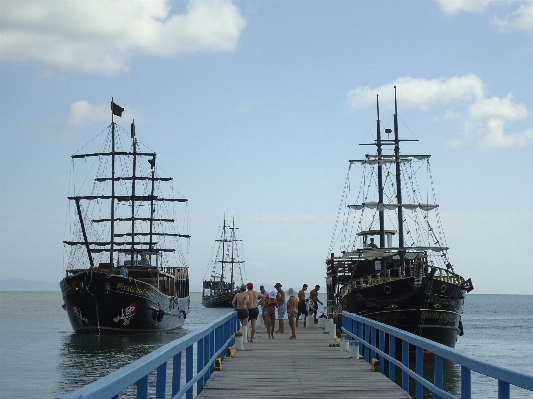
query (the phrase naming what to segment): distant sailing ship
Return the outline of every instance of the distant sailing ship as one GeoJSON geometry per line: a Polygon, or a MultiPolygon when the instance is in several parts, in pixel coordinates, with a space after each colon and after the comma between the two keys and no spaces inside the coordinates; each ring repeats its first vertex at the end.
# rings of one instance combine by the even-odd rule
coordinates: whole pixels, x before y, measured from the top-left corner
{"type": "MultiPolygon", "coordinates": [[[[74,195],[69,197],[74,205],[72,240],[63,242],[71,248],[67,261],[66,276],[60,283],[65,309],[75,332],[97,334],[154,332],[169,330],[182,327],[190,306],[188,268],[180,241],[190,235],[180,233],[174,216],[176,211],[186,199],[174,197],[170,186],[172,178],[159,176],[157,172],[156,153],[142,148],[135,135],[135,124],[131,123],[131,135],[114,123],[113,116],[103,146],[98,152],[72,155],[73,161],[81,159],[95,176],[93,184],[85,185],[83,180],[74,195]],[[163,188],[169,188],[171,195],[163,195],[163,188]],[[80,194],[85,188],[92,189],[90,194],[80,194]]],[[[122,116],[123,108],[111,102],[112,115],[122,116]]]]}
{"type": "MultiPolygon", "coordinates": [[[[340,209],[327,261],[327,290],[328,312],[339,327],[342,322],[341,312],[345,310],[399,328],[453,348],[459,335],[463,333],[461,318],[466,293],[473,289],[472,282],[455,273],[448,257],[448,252],[432,184],[427,193],[420,190],[416,177],[417,172],[427,171],[431,178],[429,155],[404,155],[400,153],[400,142],[417,140],[400,140],[398,132],[397,105],[395,93],[394,138],[383,139],[379,119],[379,102],[377,106],[377,131],[374,143],[362,145],[375,145],[376,154],[368,154],[362,160],[351,160],[340,209]],[[358,171],[356,175],[360,182],[359,188],[350,182],[351,168],[354,164],[363,168],[362,172],[358,171]],[[347,197],[354,188],[357,196],[354,203],[347,197]],[[393,154],[384,154],[385,146],[394,146],[393,154]],[[435,202],[427,204],[428,198],[435,202]]],[[[393,133],[392,129],[384,129],[387,135],[393,133]]]]}
{"type": "Polygon", "coordinates": [[[236,293],[238,293],[240,287],[244,282],[243,275],[244,265],[242,240],[238,239],[237,229],[233,218],[231,226],[227,225],[225,217],[219,238],[215,240],[215,250],[214,255],[210,261],[210,265],[207,271],[211,275],[203,280],[202,304],[206,307],[232,307],[232,301],[236,293]]]}

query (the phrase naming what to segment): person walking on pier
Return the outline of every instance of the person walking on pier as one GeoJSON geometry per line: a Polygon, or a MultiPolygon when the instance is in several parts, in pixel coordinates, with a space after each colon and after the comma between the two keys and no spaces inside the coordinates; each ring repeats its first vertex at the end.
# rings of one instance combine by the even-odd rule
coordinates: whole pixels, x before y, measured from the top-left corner
{"type": "Polygon", "coordinates": [[[321,286],[317,285],[316,284],[315,289],[314,289],[310,291],[310,293],[309,300],[312,301],[313,305],[314,324],[318,324],[317,314],[318,310],[318,303],[323,304],[318,298],[318,292],[321,286]]]}
{"type": "Polygon", "coordinates": [[[242,326],[247,326],[249,314],[248,310],[249,298],[248,294],[246,292],[246,286],[241,284],[240,292],[235,295],[232,301],[232,305],[234,309],[238,311],[238,317],[240,321],[242,326]]]}
{"type": "Polygon", "coordinates": [[[296,326],[298,310],[298,301],[294,291],[291,287],[287,292],[289,299],[287,304],[288,312],[289,325],[292,333],[289,339],[296,339],[296,326]]]}
{"type": "Polygon", "coordinates": [[[307,300],[305,297],[305,292],[308,288],[307,284],[303,284],[303,285],[302,289],[298,292],[298,310],[296,322],[296,327],[298,327],[298,320],[301,315],[305,315],[304,320],[304,327],[306,327],[306,320],[308,315],[307,304],[306,305],[307,300]]]}
{"type": "Polygon", "coordinates": [[[247,289],[248,289],[247,293],[249,297],[249,302],[248,306],[249,316],[248,320],[251,324],[251,333],[250,337],[249,342],[253,342],[254,336],[255,338],[257,316],[259,316],[259,310],[258,306],[259,300],[261,300],[265,297],[260,293],[253,290],[253,283],[249,282],[247,285],[247,289]]]}
{"type": "Polygon", "coordinates": [[[287,309],[285,293],[281,288],[283,286],[279,282],[274,286],[277,290],[276,298],[278,310],[278,330],[276,330],[276,333],[284,333],[284,319],[287,309]]]}
{"type": "Polygon", "coordinates": [[[268,338],[274,339],[275,317],[275,310],[277,306],[276,297],[276,292],[272,291],[269,295],[268,292],[265,296],[264,308],[265,310],[265,323],[267,330],[268,338]]]}
{"type": "Polygon", "coordinates": [[[259,302],[259,306],[261,306],[261,315],[263,322],[264,325],[266,325],[265,320],[265,313],[264,302],[266,298],[267,291],[265,289],[264,285],[261,285],[260,288],[260,292],[263,296],[263,300],[262,298],[259,302]]]}

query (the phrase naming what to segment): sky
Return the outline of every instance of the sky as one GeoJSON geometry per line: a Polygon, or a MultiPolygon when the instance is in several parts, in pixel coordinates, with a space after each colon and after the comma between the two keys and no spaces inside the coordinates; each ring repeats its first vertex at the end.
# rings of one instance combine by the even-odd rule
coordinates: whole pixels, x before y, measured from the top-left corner
{"type": "Polygon", "coordinates": [[[325,289],[325,264],[350,159],[360,159],[368,150],[358,144],[371,141],[376,121],[376,94],[379,98],[382,128],[391,127],[394,110],[394,85],[397,91],[400,136],[420,140],[401,149],[405,153],[431,154],[433,180],[451,260],[459,274],[472,280],[477,294],[533,294],[533,262],[528,251],[533,247],[533,160],[533,1],[316,1],[12,1],[0,0],[0,280],[21,279],[59,283],[64,275],[69,183],[71,156],[110,124],[110,98],[126,110],[114,120],[126,130],[134,118],[137,138],[158,154],[158,161],[188,203],[190,241],[188,253],[192,289],[200,289],[224,214],[234,217],[243,240],[247,279],[257,285],[281,282],[285,288],[319,284],[325,289]]]}

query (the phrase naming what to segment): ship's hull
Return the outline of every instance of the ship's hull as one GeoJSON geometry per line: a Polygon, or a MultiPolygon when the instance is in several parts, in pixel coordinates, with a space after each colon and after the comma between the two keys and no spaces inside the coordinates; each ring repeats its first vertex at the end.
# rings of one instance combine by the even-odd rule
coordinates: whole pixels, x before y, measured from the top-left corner
{"type": "Polygon", "coordinates": [[[180,298],[165,295],[150,284],[135,279],[93,270],[87,270],[65,277],[60,284],[63,296],[64,308],[68,315],[72,327],[76,333],[101,334],[117,334],[167,331],[181,327],[184,323],[190,302],[189,297],[180,298]]]}
{"type": "Polygon", "coordinates": [[[415,278],[404,278],[388,281],[383,281],[370,286],[355,288],[342,297],[340,304],[343,310],[398,328],[453,348],[458,337],[462,332],[461,316],[463,308],[465,290],[460,286],[452,282],[436,280],[429,276],[423,280],[416,282],[415,278]]]}
{"type": "Polygon", "coordinates": [[[202,297],[202,302],[203,306],[210,308],[226,308],[224,307],[232,308],[232,302],[234,297],[239,291],[225,291],[227,292],[222,292],[211,295],[205,293],[202,297]]]}

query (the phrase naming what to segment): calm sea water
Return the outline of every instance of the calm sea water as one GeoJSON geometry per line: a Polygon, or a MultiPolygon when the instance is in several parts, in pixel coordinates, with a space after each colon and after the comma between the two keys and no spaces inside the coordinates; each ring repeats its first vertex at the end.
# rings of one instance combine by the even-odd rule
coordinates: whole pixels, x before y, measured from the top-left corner
{"type": "MultiPolygon", "coordinates": [[[[172,333],[146,334],[127,336],[86,336],[73,334],[65,311],[61,308],[62,302],[60,292],[0,292],[0,398],[52,398],[61,393],[66,393],[83,386],[214,320],[227,313],[230,309],[206,309],[201,304],[201,293],[192,293],[190,313],[183,328],[172,333]]],[[[533,296],[479,295],[468,295],[463,320],[465,335],[459,339],[456,349],[490,362],[533,375],[533,296]]],[[[497,398],[497,382],[473,373],[473,397],[487,398],[497,398]]],[[[458,389],[460,378],[459,368],[447,365],[447,385],[453,389],[458,389]]],[[[511,398],[532,398],[533,393],[512,388],[511,398]]]]}

